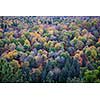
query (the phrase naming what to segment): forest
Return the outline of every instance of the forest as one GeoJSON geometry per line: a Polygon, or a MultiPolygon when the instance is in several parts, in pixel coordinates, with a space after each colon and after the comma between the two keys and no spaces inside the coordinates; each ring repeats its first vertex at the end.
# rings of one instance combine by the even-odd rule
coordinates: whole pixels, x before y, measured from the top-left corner
{"type": "Polygon", "coordinates": [[[98,16],[0,16],[0,83],[99,83],[100,81],[100,17],[98,16]]]}

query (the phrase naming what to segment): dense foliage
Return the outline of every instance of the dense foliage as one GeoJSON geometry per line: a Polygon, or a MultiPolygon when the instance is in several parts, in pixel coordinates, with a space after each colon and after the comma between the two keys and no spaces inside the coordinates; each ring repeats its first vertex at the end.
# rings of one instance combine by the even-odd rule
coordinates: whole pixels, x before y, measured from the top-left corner
{"type": "Polygon", "coordinates": [[[65,17],[49,16],[45,17],[41,16],[42,17],[36,16],[38,17],[32,16],[1,16],[0,19],[0,82],[16,82],[23,83],[21,82],[42,83],[48,82],[57,83],[64,83],[89,82],[100,82],[100,17],[92,17],[86,16],[78,17],[69,17],[71,16],[65,17]]]}

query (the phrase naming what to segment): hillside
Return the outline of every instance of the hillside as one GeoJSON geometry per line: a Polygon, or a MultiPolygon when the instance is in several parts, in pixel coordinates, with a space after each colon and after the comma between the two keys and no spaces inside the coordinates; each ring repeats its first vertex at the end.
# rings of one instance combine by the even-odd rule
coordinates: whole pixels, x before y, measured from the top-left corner
{"type": "Polygon", "coordinates": [[[96,16],[43,16],[1,16],[0,19],[0,82],[19,83],[89,83],[94,82],[92,83],[100,82],[100,17],[96,16]]]}

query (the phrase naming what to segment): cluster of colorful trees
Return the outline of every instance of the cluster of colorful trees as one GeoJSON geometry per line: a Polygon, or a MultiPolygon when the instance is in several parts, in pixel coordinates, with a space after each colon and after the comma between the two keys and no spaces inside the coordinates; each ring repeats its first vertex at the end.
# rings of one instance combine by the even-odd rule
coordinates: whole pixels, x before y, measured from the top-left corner
{"type": "Polygon", "coordinates": [[[62,16],[57,17],[57,16],[52,17],[50,16],[45,17],[41,16],[1,16],[0,19],[0,82],[34,82],[38,83],[43,82],[41,83],[49,82],[56,83],[75,82],[73,83],[80,82],[100,82],[100,17],[86,16],[77,17],[79,16],[70,17],[62,16]]]}

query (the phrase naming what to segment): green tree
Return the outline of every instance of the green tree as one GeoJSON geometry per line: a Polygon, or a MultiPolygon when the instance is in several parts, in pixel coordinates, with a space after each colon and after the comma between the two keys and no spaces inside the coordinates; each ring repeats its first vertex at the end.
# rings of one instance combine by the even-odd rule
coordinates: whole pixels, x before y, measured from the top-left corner
{"type": "Polygon", "coordinates": [[[4,59],[0,59],[0,82],[6,83],[10,83],[13,82],[11,83],[15,82],[13,83],[18,82],[24,82],[23,79],[23,77],[21,69],[17,68],[17,66],[15,67],[11,65],[13,64],[11,64],[4,59]]]}

